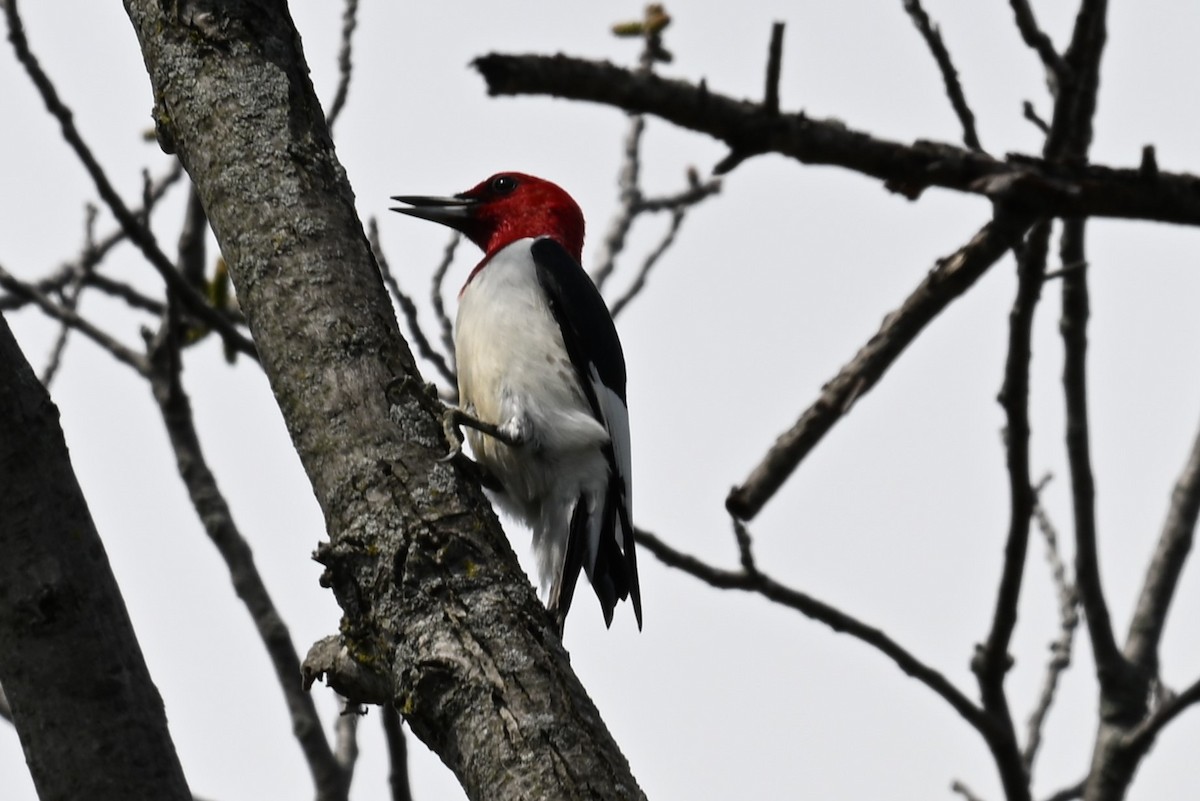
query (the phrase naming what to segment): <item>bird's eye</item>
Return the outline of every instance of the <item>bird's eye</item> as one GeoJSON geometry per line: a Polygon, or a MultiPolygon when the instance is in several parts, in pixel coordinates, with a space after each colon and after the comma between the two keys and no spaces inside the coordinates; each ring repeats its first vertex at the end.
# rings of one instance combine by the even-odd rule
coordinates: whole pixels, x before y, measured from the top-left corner
{"type": "Polygon", "coordinates": [[[494,178],[491,183],[491,188],[494,193],[499,194],[506,194],[510,193],[517,187],[517,183],[516,179],[508,175],[502,175],[494,178]]]}

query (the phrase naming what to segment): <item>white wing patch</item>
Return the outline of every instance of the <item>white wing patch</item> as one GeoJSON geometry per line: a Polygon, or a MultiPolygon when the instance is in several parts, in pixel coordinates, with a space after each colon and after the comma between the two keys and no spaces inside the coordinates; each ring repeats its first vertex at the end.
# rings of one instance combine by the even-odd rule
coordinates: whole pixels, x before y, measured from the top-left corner
{"type": "MultiPolygon", "coordinates": [[[[598,402],[603,419],[602,421],[610,437],[616,462],[616,467],[624,489],[623,503],[629,520],[633,521],[632,510],[632,490],[631,449],[628,410],[626,404],[615,392],[600,381],[595,365],[589,365],[589,380],[598,402]]],[[[618,520],[615,531],[618,542],[622,552],[626,551],[625,533],[618,520]]]]}

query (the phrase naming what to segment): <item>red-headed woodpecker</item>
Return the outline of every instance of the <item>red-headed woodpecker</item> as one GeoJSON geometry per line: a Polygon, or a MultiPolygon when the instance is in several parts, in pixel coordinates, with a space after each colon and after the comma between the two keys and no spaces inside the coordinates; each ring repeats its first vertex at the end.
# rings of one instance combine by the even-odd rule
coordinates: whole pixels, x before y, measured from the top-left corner
{"type": "Polygon", "coordinates": [[[460,410],[469,416],[467,437],[477,461],[503,488],[494,496],[504,509],[531,527],[540,583],[561,632],[581,567],[591,581],[609,626],[617,600],[630,598],[640,629],[642,618],[631,510],[631,460],[624,356],[615,326],[600,294],[580,264],[584,232],[583,214],[573,199],[557,185],[523,173],[500,173],[453,197],[395,196],[408,206],[392,210],[444,224],[462,232],[485,252],[460,292],[455,334],[460,410]]]}

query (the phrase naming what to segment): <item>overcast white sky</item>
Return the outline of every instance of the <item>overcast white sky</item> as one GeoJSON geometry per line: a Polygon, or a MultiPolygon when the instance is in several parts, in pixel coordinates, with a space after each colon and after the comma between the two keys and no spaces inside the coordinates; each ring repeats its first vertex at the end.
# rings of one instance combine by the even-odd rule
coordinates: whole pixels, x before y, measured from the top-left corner
{"type": "MultiPolygon", "coordinates": [[[[726,179],[722,195],[691,214],[676,245],[619,325],[628,360],[637,522],[677,546],[729,567],[737,560],[722,500],[925,273],[988,220],[987,203],[934,190],[912,204],[857,175],[768,156],[745,163],[726,179]]],[[[957,778],[990,800],[1001,796],[984,744],[942,701],[869,648],[761,600],[711,590],[645,556],[640,560],[647,627],[639,634],[626,607],[608,632],[589,597],[580,594],[565,641],[575,666],[650,798],[945,798],[957,778]]],[[[814,454],[752,525],[761,565],[781,579],[880,627],[974,696],[968,659],[988,628],[1008,515],[998,405],[1013,268],[1006,259],[928,331],[814,454]]],[[[386,213],[390,194],[458,192],[499,169],[523,169],[563,184],[585,208],[595,244],[613,210],[625,116],[608,108],[540,99],[489,99],[469,60],[488,51],[563,52],[632,64],[638,45],[607,34],[611,22],[640,15],[641,3],[366,3],[355,43],[356,79],[335,136],[364,218],[379,216],[385,249],[404,286],[423,297],[447,232],[386,213]]],[[[135,622],[193,792],[217,801],[308,797],[312,788],[261,647],[187,501],[146,386],[78,337],[53,388],[77,471],[135,622]]],[[[1200,416],[1198,230],[1102,221],[1088,227],[1093,299],[1091,394],[1102,569],[1120,634],[1200,416]]],[[[893,139],[961,139],[932,60],[897,1],[680,3],[666,40],[677,61],[662,70],[734,96],[760,97],[770,22],[786,19],[782,104],[893,139]]],[[[323,536],[320,516],[261,373],[244,362],[230,370],[212,341],[188,352],[185,374],[208,455],[299,649],[336,629],[340,613],[308,555],[323,536]]],[[[1154,143],[1163,170],[1200,172],[1200,101],[1190,87],[1199,64],[1200,5],[1154,0],[1113,4],[1093,159],[1117,166],[1136,164],[1143,144],[1154,143]]],[[[141,135],[150,124],[151,91],[122,5],[88,0],[23,1],[29,38],[93,148],[129,202],[139,197],[142,167],[160,174],[171,162],[141,135]]],[[[0,54],[0,265],[31,279],[78,254],[84,203],[96,195],[6,48],[0,54]]],[[[1008,3],[926,0],[955,58],[989,152],[1038,151],[1041,135],[1020,116],[1023,99],[1049,114],[1040,67],[1014,31],[1008,3]]],[[[1033,471],[1056,474],[1045,500],[1064,533],[1071,524],[1061,432],[1057,285],[1049,285],[1038,313],[1034,368],[1033,471]]],[[[1090,660],[1082,634],[1035,773],[1039,797],[1078,780],[1086,769],[1096,717],[1090,660]]],[[[1057,620],[1040,544],[1033,545],[1008,689],[1021,722],[1033,704],[1057,620]]],[[[1195,756],[1200,717],[1194,710],[1167,730],[1135,781],[1131,801],[1193,797],[1200,778],[1195,756]]],[[[643,167],[647,192],[676,191],[689,164],[707,171],[725,152],[711,140],[650,120],[643,167]]],[[[1200,581],[1186,571],[1162,651],[1165,681],[1178,688],[1200,674],[1200,581]]],[[[318,93],[328,103],[335,85],[340,3],[293,4],[318,93]]],[[[362,756],[352,795],[364,801],[387,797],[378,714],[362,721],[362,756]]],[[[462,798],[452,775],[412,739],[414,796],[419,800],[462,798]]],[[[14,731],[0,725],[0,798],[34,799],[14,731]]],[[[31,361],[40,368],[55,330],[31,312],[8,316],[31,361]]],[[[1065,42],[1075,2],[1033,4],[1057,43],[1065,42]]],[[[146,266],[123,246],[105,270],[155,286],[146,266]]],[[[182,214],[178,198],[158,212],[159,237],[173,244],[182,214]]],[[[631,253],[645,253],[667,221],[651,220],[636,229],[631,253]]],[[[458,287],[477,258],[462,247],[448,285],[458,287]]],[[[101,297],[88,297],[83,311],[117,321],[101,297]]],[[[126,319],[115,332],[136,344],[137,324],[126,319]]],[[[518,553],[527,551],[527,533],[510,525],[518,553]]]]}

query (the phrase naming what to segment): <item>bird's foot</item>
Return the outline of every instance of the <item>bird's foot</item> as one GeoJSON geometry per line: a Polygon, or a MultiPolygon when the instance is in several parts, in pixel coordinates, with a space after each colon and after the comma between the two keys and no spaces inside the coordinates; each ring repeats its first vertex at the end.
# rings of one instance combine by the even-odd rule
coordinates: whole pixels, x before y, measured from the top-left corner
{"type": "Polygon", "coordinates": [[[453,407],[446,410],[442,418],[443,430],[447,441],[451,446],[451,450],[440,460],[446,463],[461,455],[464,438],[461,428],[465,426],[482,432],[511,447],[518,447],[527,441],[523,426],[514,418],[499,426],[482,421],[459,408],[453,407]]]}
{"type": "Polygon", "coordinates": [[[527,440],[524,428],[515,417],[499,426],[478,419],[458,407],[448,409],[444,414],[442,422],[446,437],[453,449],[446,459],[452,458],[461,452],[463,440],[461,426],[471,428],[492,437],[502,443],[514,447],[522,446],[527,440]]]}

